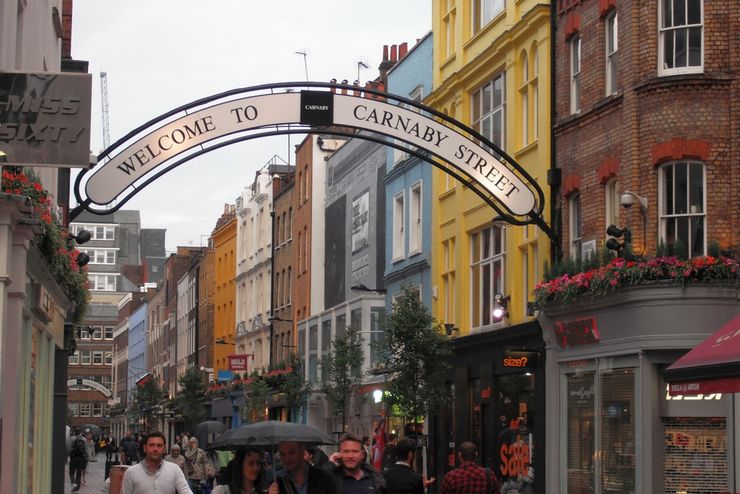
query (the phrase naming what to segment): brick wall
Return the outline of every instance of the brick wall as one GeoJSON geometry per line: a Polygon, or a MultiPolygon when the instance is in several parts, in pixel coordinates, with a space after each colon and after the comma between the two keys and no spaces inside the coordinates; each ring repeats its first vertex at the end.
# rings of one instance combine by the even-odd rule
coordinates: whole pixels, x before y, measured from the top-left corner
{"type": "Polygon", "coordinates": [[[636,252],[641,252],[646,242],[646,255],[654,254],[659,235],[658,165],[668,159],[701,159],[705,164],[707,205],[707,241],[718,240],[722,248],[740,248],[740,167],[737,163],[738,121],[738,83],[735,74],[740,66],[737,44],[740,14],[727,2],[704,2],[704,73],[658,78],[657,63],[657,2],[640,2],[625,0],[562,0],[557,3],[556,64],[556,163],[563,171],[564,185],[560,199],[563,205],[563,245],[568,246],[569,231],[567,195],[577,190],[581,193],[583,242],[596,238],[598,246],[605,240],[605,175],[616,177],[620,182],[620,192],[630,190],[648,198],[648,206],[645,240],[638,207],[621,213],[622,223],[631,226],[636,252]],[[617,95],[605,96],[605,36],[604,13],[616,8],[619,28],[617,95]],[[570,51],[567,37],[580,34],[582,48],[580,113],[570,115],[570,51]],[[677,145],[683,152],[673,153],[677,145]]]}

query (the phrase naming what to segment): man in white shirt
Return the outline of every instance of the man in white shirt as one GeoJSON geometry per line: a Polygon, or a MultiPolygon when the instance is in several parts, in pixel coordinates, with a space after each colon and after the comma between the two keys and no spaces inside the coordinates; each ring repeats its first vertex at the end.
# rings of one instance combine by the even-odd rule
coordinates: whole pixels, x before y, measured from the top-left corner
{"type": "Polygon", "coordinates": [[[147,437],[144,445],[145,459],[139,463],[129,468],[124,475],[123,482],[122,494],[147,494],[155,492],[159,494],[192,494],[187,481],[180,467],[173,463],[164,461],[165,441],[164,435],[160,432],[152,432],[147,437]]]}

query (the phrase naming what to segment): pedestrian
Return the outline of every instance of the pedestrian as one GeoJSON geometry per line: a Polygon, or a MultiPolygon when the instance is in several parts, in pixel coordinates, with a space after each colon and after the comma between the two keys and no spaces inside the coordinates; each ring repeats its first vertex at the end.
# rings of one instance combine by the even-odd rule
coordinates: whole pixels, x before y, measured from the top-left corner
{"type": "Polygon", "coordinates": [[[164,435],[160,432],[152,432],[146,436],[144,444],[144,460],[128,469],[124,474],[122,490],[122,494],[149,494],[153,492],[160,494],[192,494],[182,470],[173,463],[164,461],[165,441],[164,435]]]}
{"type": "Polygon", "coordinates": [[[447,473],[442,482],[440,494],[499,494],[499,483],[497,477],[491,469],[481,467],[476,463],[477,453],[477,448],[474,443],[467,441],[461,444],[457,453],[460,463],[459,467],[447,473]]]}
{"type": "Polygon", "coordinates": [[[364,461],[370,464],[372,464],[371,450],[371,445],[369,436],[363,436],[362,439],[362,445],[364,453],[364,461]]]}
{"type": "MultiPolygon", "coordinates": [[[[227,483],[215,487],[211,494],[252,494],[264,492],[264,486],[266,481],[262,466],[263,456],[260,451],[252,449],[241,449],[237,451],[231,470],[231,475],[227,483]]],[[[278,494],[279,489],[277,485],[274,481],[268,490],[268,494],[278,494]]]]}
{"type": "Polygon", "coordinates": [[[85,442],[86,460],[83,468],[81,474],[81,484],[84,485],[86,484],[86,478],[87,468],[90,462],[96,462],[97,458],[95,454],[95,447],[93,438],[91,433],[88,432],[83,438],[85,442]]]}
{"type": "Polygon", "coordinates": [[[388,434],[388,441],[383,449],[382,456],[382,469],[383,473],[391,466],[396,463],[396,451],[397,437],[395,433],[388,434]]]}
{"type": "Polygon", "coordinates": [[[310,465],[305,458],[306,446],[302,443],[292,441],[278,442],[278,449],[284,469],[277,474],[276,482],[280,494],[300,493],[305,494],[338,494],[335,481],[329,472],[310,465]]]}
{"type": "Polygon", "coordinates": [[[187,451],[187,449],[189,445],[189,439],[188,434],[187,432],[183,432],[181,436],[180,444],[183,451],[187,451]]]}
{"type": "Polygon", "coordinates": [[[193,437],[189,439],[188,448],[184,453],[186,465],[187,478],[193,493],[205,492],[207,494],[207,483],[209,476],[209,466],[210,462],[204,450],[200,449],[197,438],[193,437]]]}
{"type": "Polygon", "coordinates": [[[69,456],[69,471],[71,483],[73,484],[73,492],[79,491],[81,485],[83,472],[87,466],[87,453],[86,442],[82,434],[78,433],[72,440],[72,445],[69,456]]]}
{"type": "Polygon", "coordinates": [[[361,494],[382,493],[386,492],[386,482],[382,475],[375,470],[372,466],[365,461],[365,457],[362,440],[354,434],[348,433],[342,436],[339,441],[339,452],[331,455],[329,469],[337,484],[337,491],[342,494],[361,494]]]}
{"type": "Polygon", "coordinates": [[[133,465],[139,462],[139,446],[137,442],[133,436],[132,432],[128,431],[126,436],[121,442],[121,450],[122,456],[121,460],[123,465],[133,465]]]}
{"type": "Polygon", "coordinates": [[[106,461],[109,462],[112,460],[113,456],[117,451],[116,442],[112,435],[108,434],[106,438],[107,445],[106,448],[106,461]]]}
{"type": "Polygon", "coordinates": [[[417,444],[414,440],[406,438],[398,442],[396,446],[396,454],[397,460],[395,464],[390,466],[384,474],[387,485],[387,494],[423,494],[426,487],[436,480],[433,478],[426,480],[414,470],[414,465],[417,448],[417,444]]]}
{"type": "Polygon", "coordinates": [[[177,464],[182,470],[183,474],[187,475],[185,462],[186,463],[184,456],[181,453],[180,447],[178,444],[174,444],[170,450],[170,454],[165,456],[163,460],[177,464]]]}

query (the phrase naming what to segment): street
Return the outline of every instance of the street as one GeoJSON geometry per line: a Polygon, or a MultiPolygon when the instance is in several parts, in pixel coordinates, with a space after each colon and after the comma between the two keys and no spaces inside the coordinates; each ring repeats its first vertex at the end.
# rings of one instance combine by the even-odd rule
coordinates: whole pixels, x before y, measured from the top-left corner
{"type": "MultiPolygon", "coordinates": [[[[109,491],[103,489],[105,484],[104,480],[105,466],[105,453],[100,453],[97,457],[97,461],[89,461],[87,467],[85,477],[85,482],[78,492],[81,494],[97,494],[109,491]]],[[[65,467],[65,494],[74,492],[72,490],[73,485],[70,481],[68,463],[65,467]]]]}

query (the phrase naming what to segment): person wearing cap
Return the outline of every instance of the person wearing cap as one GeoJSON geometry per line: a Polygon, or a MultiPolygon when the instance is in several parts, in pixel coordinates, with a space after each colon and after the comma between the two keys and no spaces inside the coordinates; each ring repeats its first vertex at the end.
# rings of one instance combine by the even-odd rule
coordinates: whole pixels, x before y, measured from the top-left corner
{"type": "Polygon", "coordinates": [[[170,454],[165,456],[164,460],[170,462],[177,464],[180,467],[184,474],[186,474],[185,461],[184,456],[180,454],[181,449],[178,444],[174,444],[170,450],[170,454]]]}
{"type": "Polygon", "coordinates": [[[184,453],[186,468],[186,475],[190,484],[192,491],[197,492],[200,485],[207,484],[208,478],[208,474],[210,462],[205,451],[200,448],[197,438],[191,437],[188,442],[188,448],[184,453]]]}

